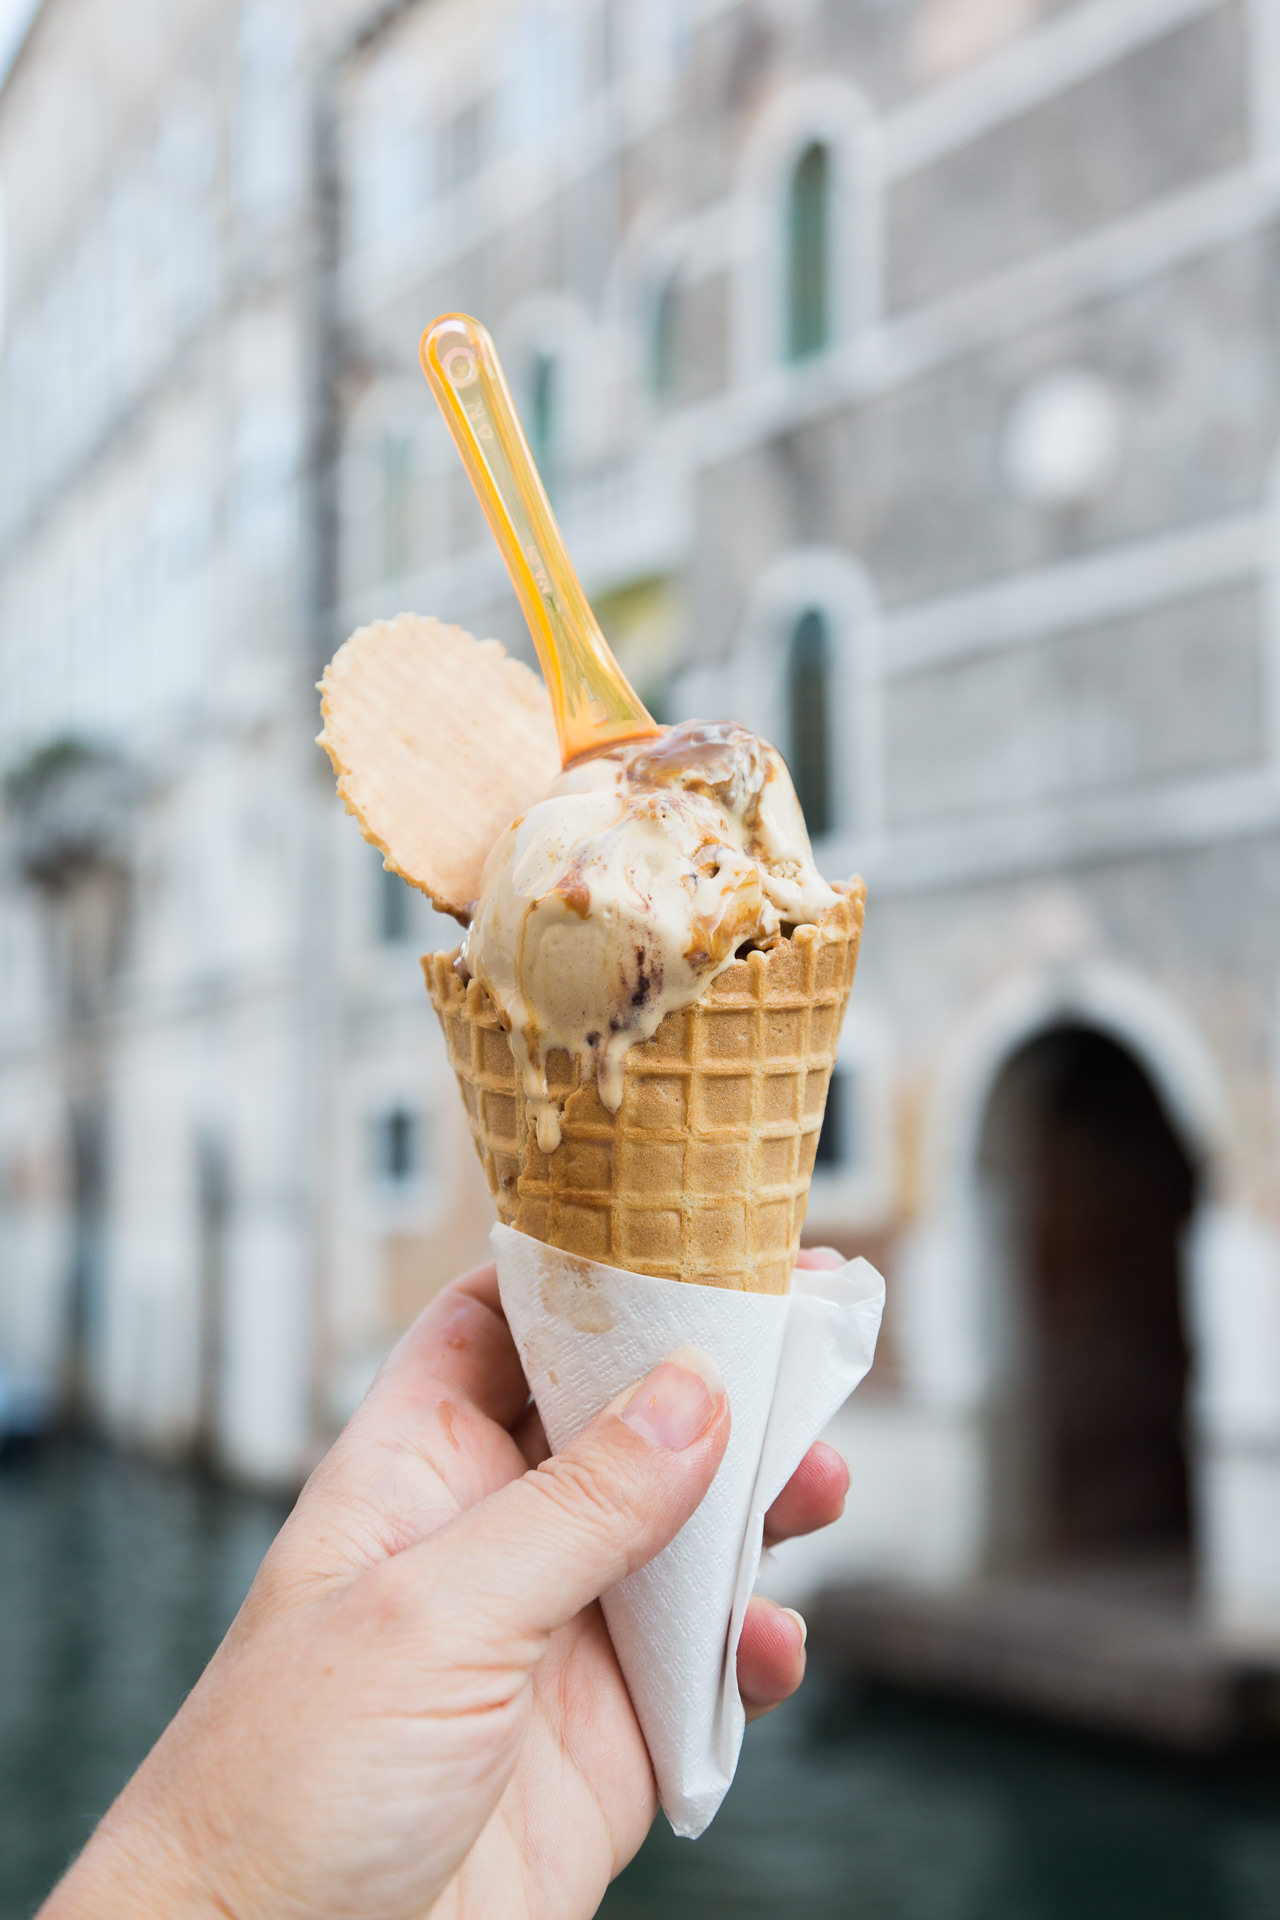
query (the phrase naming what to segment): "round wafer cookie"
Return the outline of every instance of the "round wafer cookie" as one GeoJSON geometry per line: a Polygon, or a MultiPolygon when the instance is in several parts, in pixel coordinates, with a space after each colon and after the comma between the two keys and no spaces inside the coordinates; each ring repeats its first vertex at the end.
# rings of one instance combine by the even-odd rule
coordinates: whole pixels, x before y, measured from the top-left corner
{"type": "Polygon", "coordinates": [[[501,833],[547,791],[562,769],[549,699],[541,679],[492,640],[477,641],[462,629],[431,618],[405,613],[361,628],[339,650],[320,681],[324,727],[318,738],[334,766],[340,796],[368,839],[382,851],[387,866],[430,897],[437,908],[467,923],[477,896],[484,859],[501,833]]]}

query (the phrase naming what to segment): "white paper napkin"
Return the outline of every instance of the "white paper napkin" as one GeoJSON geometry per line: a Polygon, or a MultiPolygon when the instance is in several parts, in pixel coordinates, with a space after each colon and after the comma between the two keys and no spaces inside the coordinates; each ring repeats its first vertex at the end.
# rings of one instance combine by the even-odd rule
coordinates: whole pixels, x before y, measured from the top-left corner
{"type": "Polygon", "coordinates": [[[666,1550],[602,1599],[609,1631],[647,1742],[664,1809],[676,1834],[694,1839],[710,1824],[734,1776],[745,1724],[736,1678],[736,1653],[744,1612],[758,1574],[765,1513],[815,1439],[870,1368],[883,1309],[884,1281],[864,1259],[830,1271],[797,1270],[789,1296],[762,1296],[639,1275],[580,1259],[499,1225],[492,1234],[503,1305],[553,1451],[571,1441],[607,1403],[682,1344],[696,1345],[716,1360],[725,1381],[732,1417],[731,1439],[715,1480],[697,1511],[666,1550]]]}

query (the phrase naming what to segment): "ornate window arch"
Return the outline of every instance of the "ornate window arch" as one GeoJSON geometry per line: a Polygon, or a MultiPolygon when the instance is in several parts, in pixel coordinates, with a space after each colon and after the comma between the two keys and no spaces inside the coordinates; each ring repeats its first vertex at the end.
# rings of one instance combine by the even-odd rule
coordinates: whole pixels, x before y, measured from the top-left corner
{"type": "Polygon", "coordinates": [[[554,495],[560,483],[589,456],[602,429],[603,372],[596,330],[584,307],[564,295],[546,293],[522,301],[495,332],[525,431],[549,491],[554,495]]]}
{"type": "MultiPolygon", "coordinates": [[[[1266,544],[1267,558],[1264,571],[1265,615],[1266,620],[1264,662],[1265,737],[1268,756],[1273,768],[1280,768],[1280,557],[1277,553],[1276,535],[1280,528],[1280,453],[1276,454],[1272,464],[1266,510],[1270,523],[1270,537],[1266,544]]],[[[1276,31],[1280,37],[1280,23],[1276,31]]]]}
{"type": "Polygon", "coordinates": [[[1216,1449],[1215,1473],[1204,1483],[1197,1555],[1209,1592],[1231,1571],[1230,1518],[1223,1503],[1224,1439],[1230,1441],[1232,1360],[1251,1342],[1266,1356],[1267,1383],[1258,1417],[1271,1437],[1280,1421],[1280,1397],[1274,1389],[1275,1318],[1256,1316],[1257,1289],[1275,1284],[1275,1235],[1266,1234],[1231,1194],[1234,1118],[1218,1064],[1192,1018],[1157,982],[1099,955],[1067,951],[1005,980],[969,1012],[941,1049],[926,1109],[918,1159],[922,1212],[904,1239],[898,1267],[899,1351],[906,1391],[914,1404],[967,1436],[962,1445],[979,1495],[960,1518],[948,1547],[948,1574],[968,1574],[983,1564],[997,1538],[1004,1489],[994,1461],[1000,1433],[991,1416],[1006,1388],[1018,1336],[998,1210],[993,1216],[980,1179],[979,1142],[988,1107],[1003,1070],[1027,1043],[1063,1025],[1083,1027],[1115,1043],[1136,1064],[1156,1094],[1173,1131],[1201,1172],[1196,1209],[1186,1232],[1185,1300],[1192,1357],[1191,1443],[1216,1449]]]}
{"type": "Polygon", "coordinates": [[[739,377],[753,377],[781,364],[805,362],[845,344],[878,317],[881,297],[879,163],[871,111],[863,95],[843,81],[824,77],[794,85],[773,100],[757,122],[742,156],[736,192],[734,355],[739,377]]]}
{"type": "Polygon", "coordinates": [[[836,669],[830,612],[821,602],[804,608],[795,620],[786,641],[784,749],[812,838],[827,839],[836,823],[834,714],[836,669]]]}
{"type": "Polygon", "coordinates": [[[426,563],[428,517],[423,510],[423,493],[427,475],[426,447],[422,432],[423,417],[418,390],[403,381],[380,381],[365,395],[346,423],[342,464],[342,590],[344,598],[401,579],[426,563]]]}
{"type": "Polygon", "coordinates": [[[732,666],[734,709],[745,722],[775,742],[790,765],[815,844],[862,843],[878,834],[882,820],[881,719],[877,600],[867,575],[847,554],[833,547],[797,547],[779,557],[764,571],[751,595],[732,666]]]}
{"type": "Polygon", "coordinates": [[[785,354],[794,363],[826,350],[831,341],[832,311],[832,161],[828,143],[816,138],[805,147],[792,167],[786,201],[785,272],[785,354]]]}
{"type": "Polygon", "coordinates": [[[305,28],[295,0],[244,0],[237,32],[237,79],[233,177],[236,196],[246,217],[264,224],[279,220],[295,206],[304,184],[306,137],[303,60],[305,28]]]}
{"type": "Polygon", "coordinates": [[[682,291],[680,269],[677,263],[668,263],[655,280],[650,290],[647,305],[646,370],[648,391],[657,406],[669,405],[678,393],[681,380],[681,317],[682,291]]]}
{"type": "Polygon", "coordinates": [[[686,390],[684,325],[693,234],[690,219],[677,216],[668,205],[649,202],[631,221],[613,261],[602,305],[602,325],[621,377],[619,396],[628,417],[642,422],[679,404],[686,390]]]}

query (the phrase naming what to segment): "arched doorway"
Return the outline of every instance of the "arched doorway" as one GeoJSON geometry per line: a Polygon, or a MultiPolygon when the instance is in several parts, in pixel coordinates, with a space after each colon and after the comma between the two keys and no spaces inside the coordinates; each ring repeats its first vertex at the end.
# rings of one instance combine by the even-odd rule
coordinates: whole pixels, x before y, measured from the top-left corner
{"type": "Polygon", "coordinates": [[[1021,1043],[992,1084],[978,1138],[976,1172],[990,1243],[998,1250],[1008,1331],[1005,1387],[993,1450],[999,1557],[1014,1564],[1190,1558],[1190,1536],[1186,1420],[1188,1349],[1183,1319],[1182,1244],[1197,1199],[1198,1170],[1140,1060],[1109,1032],[1066,1018],[1021,1043]]]}

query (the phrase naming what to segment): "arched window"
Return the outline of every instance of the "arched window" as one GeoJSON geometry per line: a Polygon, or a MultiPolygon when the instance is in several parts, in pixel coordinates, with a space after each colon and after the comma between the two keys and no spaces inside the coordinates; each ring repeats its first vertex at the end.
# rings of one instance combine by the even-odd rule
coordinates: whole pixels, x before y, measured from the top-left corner
{"type": "Polygon", "coordinates": [[[556,355],[542,349],[534,357],[530,371],[528,416],[526,423],[531,450],[549,497],[555,497],[559,448],[560,379],[556,355]]]}
{"type": "Polygon", "coordinates": [[[649,346],[649,380],[652,393],[659,402],[669,401],[675,395],[679,379],[679,310],[680,294],[677,274],[673,271],[667,274],[657,289],[652,305],[649,346]]]}
{"type": "Polygon", "coordinates": [[[399,874],[382,864],[379,851],[378,894],[377,903],[378,934],[383,944],[398,945],[409,939],[413,931],[412,911],[414,904],[412,890],[399,874]]]}
{"type": "Polygon", "coordinates": [[[800,361],[822,351],[829,344],[831,327],[830,298],[831,267],[830,256],[830,153],[826,144],[815,140],[802,151],[791,176],[787,208],[786,349],[790,361],[800,361]]]}
{"type": "Polygon", "coordinates": [[[238,35],[239,86],[237,95],[234,155],[234,187],[243,212],[252,220],[265,223],[276,220],[292,209],[303,186],[306,130],[302,84],[303,25],[294,0],[248,0],[242,11],[238,35]]]}
{"type": "Polygon", "coordinates": [[[789,764],[811,837],[816,840],[830,833],[834,827],[833,776],[829,711],[832,674],[832,649],[827,617],[820,609],[810,607],[797,620],[789,642],[786,682],[789,729],[789,764]]]}
{"type": "Polygon", "coordinates": [[[420,1114],[402,1106],[396,1106],[373,1119],[373,1163],[376,1174],[390,1187],[402,1187],[419,1178],[422,1172],[422,1128],[420,1114]]]}
{"type": "Polygon", "coordinates": [[[852,1166],[859,1158],[856,1072],[846,1063],[838,1060],[830,1077],[826,1106],[816,1149],[815,1170],[833,1172],[852,1166]]]}
{"type": "Polygon", "coordinates": [[[383,571],[385,579],[397,578],[408,570],[413,558],[412,492],[412,443],[409,435],[400,428],[389,427],[384,430],[381,445],[381,467],[383,571]]]}

